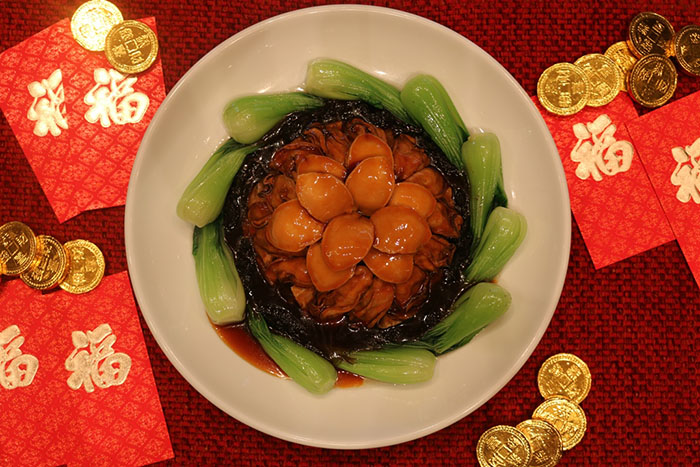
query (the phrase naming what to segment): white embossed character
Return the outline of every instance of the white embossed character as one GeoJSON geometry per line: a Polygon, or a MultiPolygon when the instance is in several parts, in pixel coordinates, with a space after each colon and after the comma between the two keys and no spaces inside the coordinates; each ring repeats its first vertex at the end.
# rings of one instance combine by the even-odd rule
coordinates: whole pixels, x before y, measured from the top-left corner
{"type": "Polygon", "coordinates": [[[20,334],[19,326],[11,325],[0,333],[0,385],[5,389],[12,389],[29,386],[32,382],[38,370],[38,360],[35,356],[28,354],[23,354],[20,348],[25,340],[20,334]]]}
{"type": "Polygon", "coordinates": [[[68,123],[65,117],[66,110],[64,102],[65,98],[61,70],[57,68],[47,79],[31,82],[28,86],[28,90],[34,100],[27,113],[27,118],[31,121],[36,121],[33,131],[34,134],[41,137],[46,136],[49,132],[54,136],[59,136],[61,133],[61,129],[68,129],[68,123]]]}
{"type": "Polygon", "coordinates": [[[76,390],[83,386],[86,392],[90,393],[94,391],[94,385],[101,389],[123,384],[126,380],[131,367],[131,358],[125,353],[116,353],[112,347],[115,343],[117,338],[112,333],[111,327],[107,324],[102,324],[92,331],[85,333],[81,331],[74,331],[71,336],[75,348],[65,362],[66,370],[73,372],[66,382],[71,389],[76,390]]]}
{"type": "Polygon", "coordinates": [[[102,127],[107,128],[113,123],[119,125],[140,122],[148,108],[150,100],[146,94],[134,90],[133,86],[137,81],[136,77],[123,75],[116,70],[99,68],[94,70],[94,80],[97,84],[84,96],[84,103],[90,106],[84,117],[90,124],[99,122],[102,127]]]}
{"type": "Polygon", "coordinates": [[[696,204],[700,204],[700,137],[694,143],[689,146],[683,147],[676,147],[671,149],[673,157],[677,164],[670,178],[672,184],[679,187],[676,194],[677,199],[683,203],[687,203],[693,200],[696,204]]]}
{"type": "Polygon", "coordinates": [[[618,173],[627,171],[631,166],[634,150],[632,144],[627,141],[618,141],[614,135],[617,129],[608,116],[604,114],[599,116],[593,122],[585,123],[578,123],[573,126],[573,132],[578,140],[570,155],[572,161],[579,163],[575,172],[578,178],[585,180],[591,177],[596,181],[601,181],[604,175],[612,176],[618,173]]]}

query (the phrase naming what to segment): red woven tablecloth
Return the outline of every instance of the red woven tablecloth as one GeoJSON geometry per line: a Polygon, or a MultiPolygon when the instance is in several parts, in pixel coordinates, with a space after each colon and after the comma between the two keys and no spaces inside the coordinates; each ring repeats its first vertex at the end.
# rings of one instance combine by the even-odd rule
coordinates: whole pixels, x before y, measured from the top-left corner
{"type": "MultiPolygon", "coordinates": [[[[549,329],[525,366],[501,392],[470,416],[428,437],[392,447],[348,452],[311,448],[282,441],[258,432],[223,413],[195,391],[169,363],[142,320],[143,329],[178,464],[286,464],[335,463],[476,465],[475,446],[481,433],[495,424],[515,424],[528,417],[541,400],[536,385],[536,371],[548,356],[563,351],[575,353],[587,362],[593,374],[593,389],[583,405],[588,418],[588,431],[582,443],[565,455],[560,465],[700,465],[700,385],[698,353],[700,349],[700,292],[675,241],[596,272],[574,222],[568,273],[561,299],[549,329]]],[[[432,19],[461,33],[491,54],[515,76],[529,94],[534,94],[536,82],[543,69],[558,61],[572,61],[586,53],[604,51],[609,45],[624,38],[631,17],[641,11],[655,11],[667,17],[677,29],[687,24],[700,24],[700,10],[695,0],[594,2],[448,1],[434,2],[419,0],[380,3],[432,19]]],[[[161,2],[116,0],[126,18],[156,17],[167,91],[203,55],[226,38],[263,19],[318,2],[272,2],[214,1],[161,2]]],[[[109,275],[126,269],[123,229],[124,207],[88,212],[59,225],[5,118],[0,116],[0,224],[16,219],[60,239],[89,238],[103,248],[109,275]]],[[[70,17],[81,1],[33,0],[1,0],[0,5],[0,51],[14,45],[63,18],[70,17]]],[[[700,90],[700,79],[681,78],[675,99],[700,90]]]]}

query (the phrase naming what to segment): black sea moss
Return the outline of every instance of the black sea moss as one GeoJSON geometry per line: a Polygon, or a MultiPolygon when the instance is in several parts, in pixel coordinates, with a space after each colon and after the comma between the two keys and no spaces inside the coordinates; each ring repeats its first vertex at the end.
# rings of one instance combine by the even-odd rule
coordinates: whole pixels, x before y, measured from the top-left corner
{"type": "Polygon", "coordinates": [[[319,109],[292,113],[261,139],[261,148],[248,156],[238,172],[229,191],[223,210],[223,220],[225,239],[233,253],[237,269],[245,289],[248,309],[262,314],[271,330],[327,357],[342,355],[355,350],[379,348],[388,343],[399,343],[416,340],[445,316],[456,299],[465,289],[460,273],[468,264],[468,250],[470,243],[468,182],[464,173],[454,167],[423,130],[404,123],[387,111],[374,108],[360,101],[341,101],[329,100],[319,109]],[[388,329],[367,328],[361,323],[352,323],[346,318],[334,323],[320,323],[301,310],[291,293],[289,286],[271,286],[259,271],[251,239],[242,235],[242,225],[247,216],[247,200],[252,187],[269,172],[269,163],[276,149],[291,142],[314,122],[327,123],[340,120],[345,121],[357,116],[375,126],[414,136],[419,146],[424,149],[432,161],[431,166],[441,172],[453,190],[456,209],[464,221],[459,239],[450,241],[457,246],[453,261],[441,280],[433,284],[426,302],[415,316],[388,329]]]}

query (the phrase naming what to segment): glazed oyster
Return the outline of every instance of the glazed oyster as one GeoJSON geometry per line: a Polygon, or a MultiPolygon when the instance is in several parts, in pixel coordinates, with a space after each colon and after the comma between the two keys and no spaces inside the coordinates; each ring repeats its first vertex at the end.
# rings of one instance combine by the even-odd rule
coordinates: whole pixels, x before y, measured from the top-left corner
{"type": "Polygon", "coordinates": [[[378,348],[387,343],[415,340],[442,318],[465,286],[458,273],[466,267],[465,252],[469,243],[467,179],[450,165],[447,159],[423,131],[361,101],[328,101],[319,109],[290,114],[267,138],[264,147],[248,156],[233,182],[224,210],[224,225],[227,239],[246,290],[249,307],[262,313],[271,329],[329,357],[361,349],[378,348]]]}

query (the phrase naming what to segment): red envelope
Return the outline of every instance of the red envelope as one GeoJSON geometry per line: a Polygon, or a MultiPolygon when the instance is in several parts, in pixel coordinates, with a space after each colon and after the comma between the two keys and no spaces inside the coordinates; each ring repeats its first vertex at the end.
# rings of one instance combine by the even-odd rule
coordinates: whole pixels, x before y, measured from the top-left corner
{"type": "Polygon", "coordinates": [[[674,236],[628,133],[624,123],[638,117],[635,108],[626,93],[621,93],[617,98],[605,106],[597,108],[589,107],[572,116],[562,117],[548,113],[534,96],[533,99],[549,128],[560,154],[568,185],[572,210],[596,269],[609,265],[672,240],[674,236]]]}
{"type": "MultiPolygon", "coordinates": [[[[63,222],[86,210],[124,205],[132,165],[142,137],[155,112],[166,96],[160,59],[146,72],[128,77],[115,73],[102,53],[89,52],[78,45],[72,37],[68,20],[64,20],[0,55],[0,77],[9,77],[0,88],[0,103],[59,221],[63,222]],[[37,122],[28,119],[28,113],[36,95],[44,92],[46,101],[39,109],[41,123],[48,119],[49,130],[34,132],[37,122]],[[60,83],[51,92],[43,91],[41,78],[50,86],[59,80],[54,70],[60,70],[60,83]],[[107,104],[111,96],[116,98],[117,112],[107,104]]],[[[155,18],[141,20],[155,30],[155,18]]]]}
{"type": "Polygon", "coordinates": [[[647,171],[682,251],[688,263],[696,281],[700,286],[700,92],[697,92],[627,123],[627,127],[647,171]]]}
{"type": "Polygon", "coordinates": [[[173,454],[127,273],[123,272],[105,278],[96,290],[83,295],[72,295],[60,290],[47,294],[32,290],[18,279],[0,284],[0,366],[7,370],[17,367],[19,371],[9,372],[15,384],[14,389],[6,389],[7,381],[0,380],[0,405],[3,415],[0,420],[0,464],[5,465],[141,465],[172,458],[173,454]],[[33,379],[29,378],[24,360],[30,363],[32,356],[38,364],[33,379]],[[17,347],[21,354],[7,355],[9,346],[17,347]]]}

